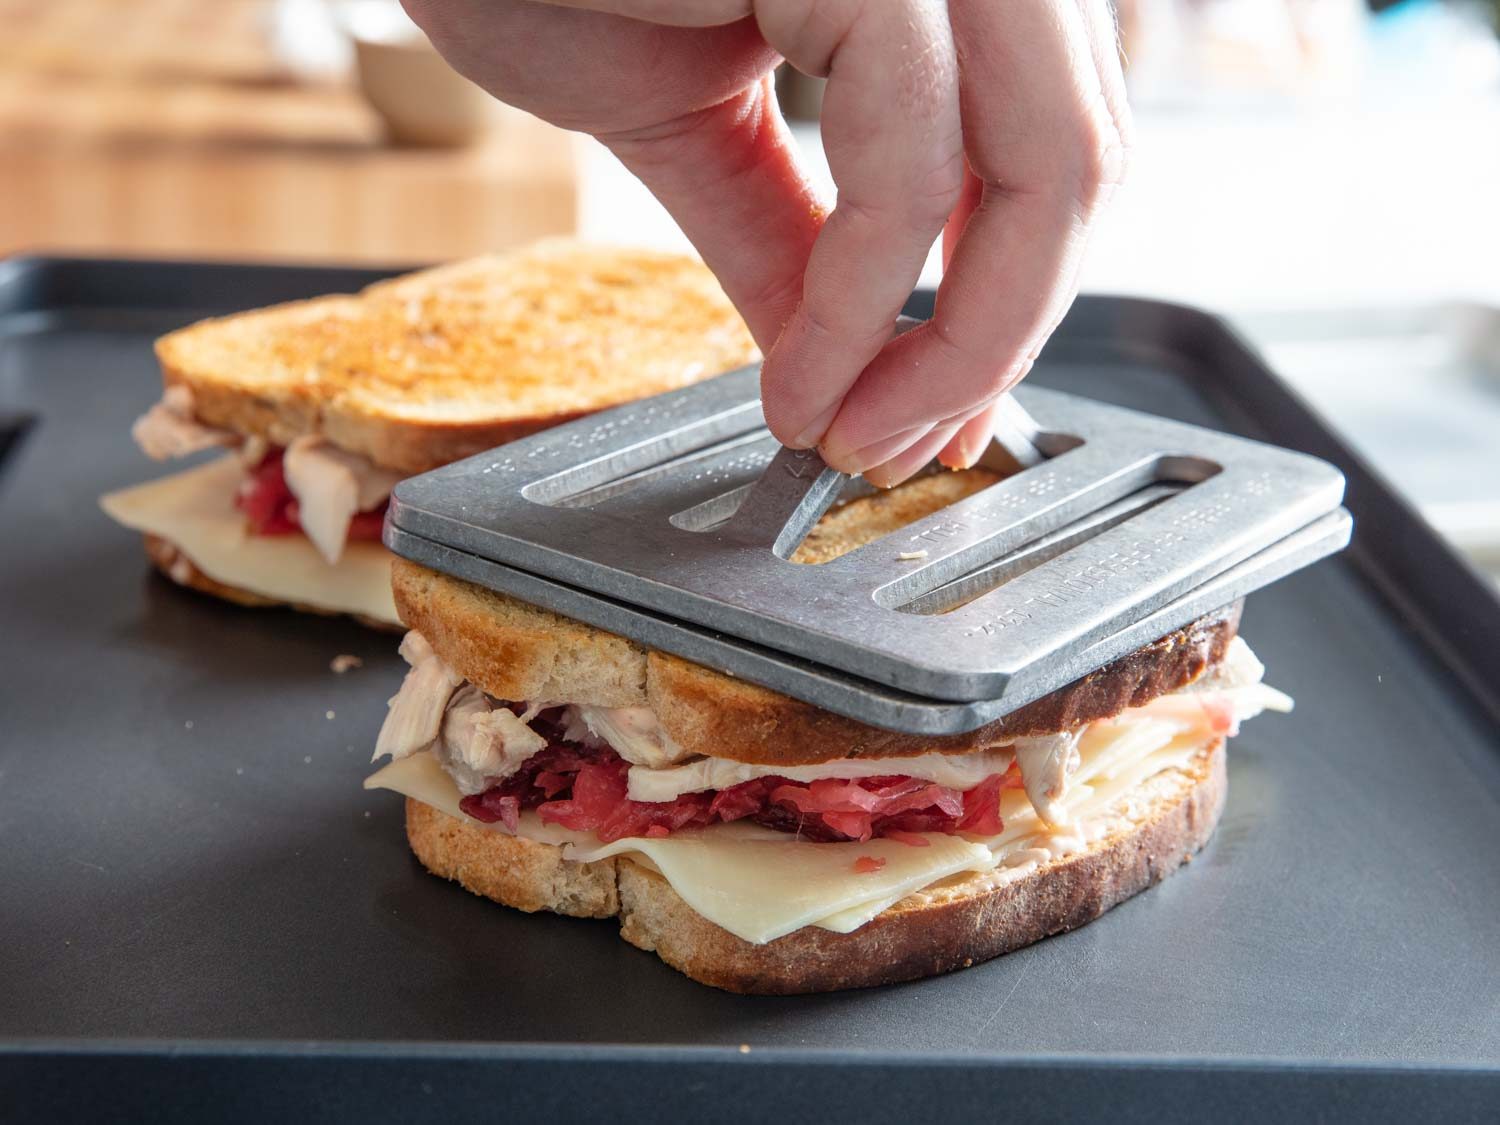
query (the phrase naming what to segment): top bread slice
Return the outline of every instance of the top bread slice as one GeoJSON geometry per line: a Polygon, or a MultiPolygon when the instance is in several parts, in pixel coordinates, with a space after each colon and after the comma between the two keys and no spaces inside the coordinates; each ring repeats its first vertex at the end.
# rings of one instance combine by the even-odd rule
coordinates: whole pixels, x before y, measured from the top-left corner
{"type": "MultiPolygon", "coordinates": [[[[1221,660],[1239,625],[1239,604],[1204,617],[996,721],[962,735],[912,735],[873,727],[399,558],[393,564],[393,595],[401,621],[424,635],[437,653],[460,675],[498,700],[651,707],[675,742],[690,753],[766,765],[812,765],[843,758],[894,758],[932,752],[960,753],[1008,743],[1018,737],[1061,732],[1115,714],[1190,683],[1221,660]]],[[[823,517],[792,558],[807,563],[827,561],[977,491],[998,478],[985,469],[922,476],[890,491],[849,502],[823,517]]]]}
{"type": "Polygon", "coordinates": [[[409,474],[431,469],[571,418],[686,385],[752,361],[758,354],[748,330],[706,266],[686,256],[549,239],[519,250],[436,267],[375,284],[356,295],[332,295],[203,321],[160,338],[156,347],[165,382],[190,388],[196,420],[282,445],[316,432],[382,466],[409,474]]]}

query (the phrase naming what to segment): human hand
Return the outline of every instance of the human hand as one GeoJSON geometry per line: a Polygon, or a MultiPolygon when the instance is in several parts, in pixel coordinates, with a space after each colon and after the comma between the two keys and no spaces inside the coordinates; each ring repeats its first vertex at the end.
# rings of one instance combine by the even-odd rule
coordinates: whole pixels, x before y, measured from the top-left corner
{"type": "Polygon", "coordinates": [[[453,65],[499,98],[565,128],[592,134],[613,151],[668,209],[724,285],[766,354],[761,385],[767,422],[778,439],[793,447],[818,447],[829,464],[889,487],[936,458],[955,468],[972,464],[990,439],[994,400],[1024,376],[1073,298],[1082,254],[1093,223],[1122,175],[1131,132],[1108,0],[407,0],[402,2],[453,65]],[[772,93],[770,73],[781,57],[806,74],[828,77],[822,116],[823,139],[839,198],[829,211],[804,173],[772,93]],[[893,324],[940,230],[946,268],[930,323],[896,338],[893,324]]]}

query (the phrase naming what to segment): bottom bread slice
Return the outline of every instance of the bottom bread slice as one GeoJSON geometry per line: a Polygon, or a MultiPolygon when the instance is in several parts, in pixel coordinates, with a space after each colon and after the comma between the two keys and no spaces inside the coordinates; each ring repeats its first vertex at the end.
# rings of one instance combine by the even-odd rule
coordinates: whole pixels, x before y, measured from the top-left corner
{"type": "Polygon", "coordinates": [[[746,942],[697,914],[657,872],[623,857],[582,864],[563,859],[561,847],[527,840],[457,818],[408,797],[406,804],[406,834],[415,854],[427,869],[497,902],[529,912],[544,910],[580,917],[620,917],[621,936],[699,982],[734,992],[756,994],[796,994],[865,987],[927,977],[969,966],[1086,923],[1173,872],[1209,839],[1222,811],[1226,790],[1224,742],[1218,739],[1182,767],[1162,771],[1122,797],[1110,810],[1128,822],[1072,856],[1047,862],[1021,878],[1007,881],[1002,872],[959,875],[905,898],[856,931],[846,935],[810,926],[762,945],[746,942]]]}
{"type": "Polygon", "coordinates": [[[217,580],[205,573],[179,548],[169,540],[151,533],[143,533],[144,549],[155,568],[171,581],[183,587],[216,597],[244,607],[257,608],[291,608],[301,612],[325,616],[347,616],[370,628],[386,632],[403,632],[403,626],[363,614],[343,612],[300,602],[280,600],[217,580]]]}

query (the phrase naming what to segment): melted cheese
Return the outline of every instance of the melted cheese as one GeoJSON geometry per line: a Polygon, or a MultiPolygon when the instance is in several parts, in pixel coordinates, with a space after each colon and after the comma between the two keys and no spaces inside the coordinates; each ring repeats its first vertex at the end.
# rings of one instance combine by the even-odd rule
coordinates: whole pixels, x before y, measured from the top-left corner
{"type": "MultiPolygon", "coordinates": [[[[740,821],[658,839],[631,838],[603,845],[592,835],[543,824],[533,813],[522,814],[520,836],[564,847],[565,858],[585,862],[623,854],[657,869],[689,906],[711,921],[748,942],[763,943],[809,925],[845,934],[859,928],[901,899],[959,873],[991,871],[998,884],[1023,877],[1043,863],[1073,854],[1112,829],[1123,818],[1106,816],[1112,804],[1159,771],[1183,765],[1213,737],[1206,729],[1144,717],[1089,729],[1078,744],[1081,761],[1065,799],[1069,827],[1055,832],[1039,819],[1022,790],[1007,790],[1000,797],[1005,830],[991,839],[928,833],[929,846],[916,847],[882,838],[863,843],[811,843],[740,821]],[[861,874],[853,866],[862,855],[886,860],[880,871],[861,874]]],[[[366,780],[365,787],[390,789],[477,825],[460,810],[458,788],[429,752],[391,763],[366,780]]]]}
{"type": "Polygon", "coordinates": [[[272,599],[399,624],[390,590],[390,553],[378,543],[350,542],[337,565],[329,565],[303,535],[255,536],[247,533],[243,517],[231,502],[244,470],[236,456],[228,455],[197,467],[102,497],[100,503],[105,512],[124,526],[168,540],[210,578],[272,599]]]}
{"type": "Polygon", "coordinates": [[[963,754],[932,753],[902,759],[842,759],[811,766],[758,765],[717,758],[702,758],[671,768],[655,769],[632,765],[628,775],[628,797],[637,801],[668,802],[685,793],[723,789],[758,777],[776,776],[806,783],[828,778],[851,779],[899,774],[918,778],[961,791],[971,789],[993,774],[1005,772],[1014,758],[1011,749],[1007,747],[963,754]]]}

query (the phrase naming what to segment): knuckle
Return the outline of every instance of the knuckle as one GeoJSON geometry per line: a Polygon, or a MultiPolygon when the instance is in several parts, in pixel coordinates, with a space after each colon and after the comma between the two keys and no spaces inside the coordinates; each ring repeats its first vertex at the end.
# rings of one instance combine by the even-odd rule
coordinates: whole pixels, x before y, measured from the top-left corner
{"type": "Polygon", "coordinates": [[[847,308],[844,302],[833,303],[805,298],[800,308],[805,327],[810,337],[826,348],[846,344],[868,346],[879,343],[889,331],[889,325],[870,326],[860,322],[859,311],[847,308]]]}
{"type": "Polygon", "coordinates": [[[931,218],[934,214],[939,222],[944,221],[958,203],[965,180],[965,169],[961,151],[941,156],[937,165],[920,179],[916,197],[923,204],[923,214],[931,218]]]}
{"type": "Polygon", "coordinates": [[[934,320],[931,337],[940,354],[943,365],[957,374],[966,392],[962,409],[967,410],[992,400],[1004,391],[1011,381],[1009,367],[1001,357],[981,354],[955,337],[947,320],[934,320]]]}
{"type": "Polygon", "coordinates": [[[749,291],[742,302],[743,306],[752,309],[763,309],[779,325],[783,327],[801,299],[803,278],[801,274],[795,271],[773,274],[749,291]]]}
{"type": "Polygon", "coordinates": [[[1124,128],[1100,105],[1084,116],[1076,153],[1074,197],[1084,212],[1092,212],[1125,177],[1131,157],[1130,128],[1124,128]]]}
{"type": "Polygon", "coordinates": [[[840,221],[884,231],[899,229],[926,231],[939,230],[959,201],[964,181],[964,168],[961,158],[943,155],[934,165],[919,169],[903,179],[904,183],[879,192],[878,201],[869,190],[857,195],[846,192],[839,200],[835,214],[843,213],[840,221]]]}

